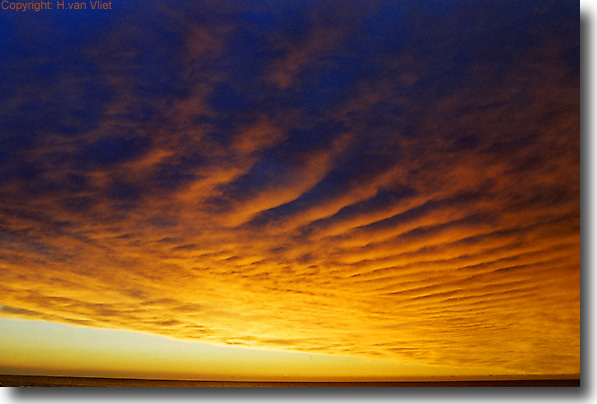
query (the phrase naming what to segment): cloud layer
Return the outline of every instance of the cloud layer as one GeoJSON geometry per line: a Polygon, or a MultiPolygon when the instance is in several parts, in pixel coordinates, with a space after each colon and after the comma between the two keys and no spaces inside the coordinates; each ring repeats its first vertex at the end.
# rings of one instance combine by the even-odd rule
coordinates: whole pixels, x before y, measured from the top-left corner
{"type": "Polygon", "coordinates": [[[1,15],[0,166],[0,309],[3,315],[84,325],[141,330],[185,339],[312,352],[401,358],[432,364],[539,373],[579,372],[580,250],[579,9],[552,1],[536,5],[441,2],[203,2],[193,6],[184,2],[148,2],[118,5],[112,13],[1,15]]]}

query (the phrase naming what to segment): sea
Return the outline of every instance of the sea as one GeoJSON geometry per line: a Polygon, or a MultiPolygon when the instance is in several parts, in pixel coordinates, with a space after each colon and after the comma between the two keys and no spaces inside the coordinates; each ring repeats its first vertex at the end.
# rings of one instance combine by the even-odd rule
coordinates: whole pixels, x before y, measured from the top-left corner
{"type": "Polygon", "coordinates": [[[0,386],[5,387],[580,387],[580,378],[529,379],[493,380],[414,380],[373,382],[361,381],[292,382],[266,381],[210,381],[176,380],[138,379],[86,377],[47,376],[15,375],[0,375],[0,386]]]}

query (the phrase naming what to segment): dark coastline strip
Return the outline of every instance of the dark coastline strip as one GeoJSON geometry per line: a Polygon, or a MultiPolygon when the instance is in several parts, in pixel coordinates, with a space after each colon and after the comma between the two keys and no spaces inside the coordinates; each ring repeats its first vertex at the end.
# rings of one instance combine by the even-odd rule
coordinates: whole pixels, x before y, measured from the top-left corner
{"type": "Polygon", "coordinates": [[[87,377],[35,376],[5,375],[0,375],[0,386],[7,387],[580,387],[580,379],[545,379],[523,380],[442,380],[424,381],[360,382],[345,381],[333,382],[277,382],[265,381],[261,382],[247,381],[200,381],[178,380],[134,379],[101,378],[87,377]]]}

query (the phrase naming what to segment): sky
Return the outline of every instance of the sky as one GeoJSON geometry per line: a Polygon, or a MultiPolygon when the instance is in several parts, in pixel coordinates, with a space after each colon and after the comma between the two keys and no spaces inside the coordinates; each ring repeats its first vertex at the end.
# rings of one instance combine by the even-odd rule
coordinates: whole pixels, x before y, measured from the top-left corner
{"type": "Polygon", "coordinates": [[[114,1],[112,10],[0,10],[0,353],[0,373],[54,374],[197,378],[311,378],[476,375],[574,375],[580,372],[580,66],[578,3],[557,1],[197,1],[114,1]]]}

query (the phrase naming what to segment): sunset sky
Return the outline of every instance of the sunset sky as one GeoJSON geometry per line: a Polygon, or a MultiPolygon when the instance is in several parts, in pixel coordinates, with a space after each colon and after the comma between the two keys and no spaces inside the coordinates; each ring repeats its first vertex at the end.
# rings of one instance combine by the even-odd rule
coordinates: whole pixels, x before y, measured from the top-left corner
{"type": "Polygon", "coordinates": [[[250,380],[390,379],[408,376],[580,374],[580,67],[578,3],[565,1],[329,1],[113,0],[113,10],[0,12],[0,373],[250,380]]]}

